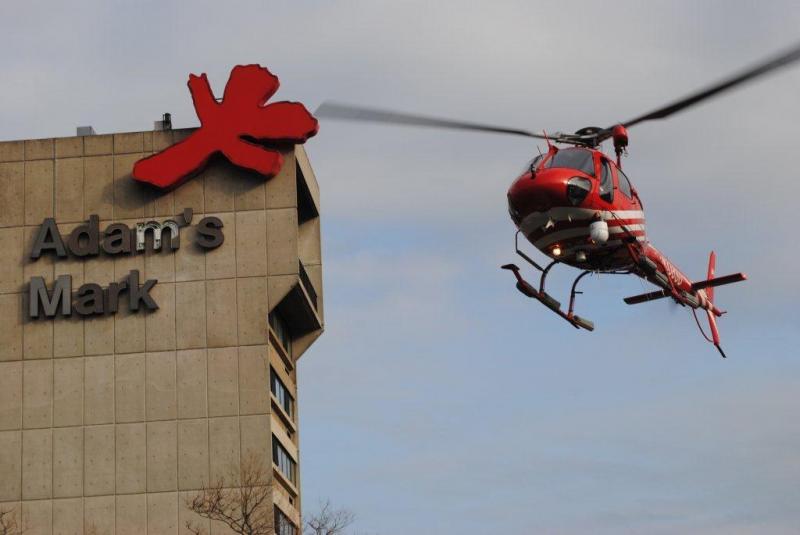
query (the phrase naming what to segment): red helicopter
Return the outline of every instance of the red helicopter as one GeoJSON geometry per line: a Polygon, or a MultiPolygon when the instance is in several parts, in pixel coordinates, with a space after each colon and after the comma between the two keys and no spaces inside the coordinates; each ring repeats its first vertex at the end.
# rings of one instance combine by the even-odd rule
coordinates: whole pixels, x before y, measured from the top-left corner
{"type": "Polygon", "coordinates": [[[557,133],[550,135],[523,130],[456,121],[334,103],[323,103],[315,113],[320,117],[501,133],[537,138],[547,141],[548,151],[535,157],[507,191],[509,213],[518,230],[515,237],[516,253],[541,273],[538,285],[534,286],[521,276],[519,267],[508,263],[501,268],[512,271],[517,280],[516,287],[521,293],[540,302],[578,329],[594,330],[594,323],[574,313],[578,282],[589,273],[636,275],[656,285],[657,291],[625,298],[625,302],[632,305],[663,298],[671,298],[680,305],[690,308],[704,337],[713,344],[724,359],[716,318],[725,313],[714,304],[714,287],[747,280],[744,273],[715,277],[716,254],[711,251],[706,279],[693,282],[648,241],[645,230],[645,219],[641,199],[622,169],[621,156],[627,154],[628,128],[642,122],[664,118],[743,83],[787,65],[800,59],[800,45],[790,50],[704,89],[636,118],[604,128],[588,126],[573,133],[557,133]],[[565,264],[582,270],[573,283],[566,311],[545,289],[546,276],[556,264],[565,264]],[[542,266],[519,248],[519,233],[551,260],[546,266],[542,266]],[[606,140],[612,141],[616,158],[611,159],[598,148],[606,140]],[[697,310],[705,311],[708,319],[710,336],[705,333],[697,317],[697,310]]]}

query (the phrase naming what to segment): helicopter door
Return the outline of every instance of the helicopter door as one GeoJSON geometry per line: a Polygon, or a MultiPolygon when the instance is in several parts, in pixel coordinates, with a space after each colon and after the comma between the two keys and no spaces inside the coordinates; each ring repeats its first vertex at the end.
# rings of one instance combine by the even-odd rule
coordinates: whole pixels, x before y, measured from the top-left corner
{"type": "Polygon", "coordinates": [[[641,203],[637,194],[635,190],[632,186],[628,178],[623,171],[619,168],[615,166],[617,172],[618,180],[618,188],[622,193],[622,194],[633,202],[641,206],[641,203]]]}
{"type": "Polygon", "coordinates": [[[610,166],[606,159],[601,159],[601,178],[599,188],[599,194],[600,198],[609,203],[612,203],[614,194],[613,178],[610,166]]]}

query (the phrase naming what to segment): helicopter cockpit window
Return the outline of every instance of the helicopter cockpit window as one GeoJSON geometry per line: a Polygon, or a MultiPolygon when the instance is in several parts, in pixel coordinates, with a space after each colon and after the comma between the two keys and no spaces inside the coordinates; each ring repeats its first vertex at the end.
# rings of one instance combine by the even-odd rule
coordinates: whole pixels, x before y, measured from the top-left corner
{"type": "Polygon", "coordinates": [[[569,168],[579,170],[591,176],[595,176],[593,156],[592,152],[588,150],[579,148],[561,149],[549,159],[545,165],[546,168],[569,168]]]}
{"type": "Polygon", "coordinates": [[[536,169],[540,163],[543,158],[542,154],[538,155],[529,162],[523,170],[522,173],[524,174],[536,169]]]}
{"type": "Polygon", "coordinates": [[[619,188],[622,193],[629,198],[632,198],[632,189],[629,181],[627,177],[621,169],[617,168],[618,175],[619,181],[619,188]]]}
{"type": "Polygon", "coordinates": [[[602,171],[599,192],[600,198],[610,203],[613,201],[613,180],[611,170],[609,164],[606,160],[602,160],[602,171]]]}

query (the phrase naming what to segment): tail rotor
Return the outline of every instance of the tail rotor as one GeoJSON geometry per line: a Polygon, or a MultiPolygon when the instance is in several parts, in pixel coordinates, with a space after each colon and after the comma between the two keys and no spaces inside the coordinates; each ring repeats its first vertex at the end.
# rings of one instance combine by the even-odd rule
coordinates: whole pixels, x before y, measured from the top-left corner
{"type": "MultiPolygon", "coordinates": [[[[709,306],[706,310],[711,336],[711,341],[720,353],[723,358],[727,358],[720,345],[720,336],[716,320],[717,315],[722,315],[714,305],[714,286],[709,286],[704,289],[709,306]]],[[[710,253],[707,276],[707,281],[712,281],[715,277],[716,253],[713,251],[710,253]]]]}
{"type": "MultiPolygon", "coordinates": [[[[715,287],[744,281],[748,277],[742,272],[717,277],[715,273],[716,256],[713,250],[710,255],[706,279],[692,283],[689,291],[682,291],[682,300],[680,304],[690,307],[698,328],[706,340],[714,345],[723,358],[727,358],[720,344],[720,336],[716,319],[725,313],[714,304],[715,287]],[[698,317],[698,310],[706,311],[710,332],[710,337],[705,331],[698,317]]],[[[624,298],[627,304],[632,305],[670,297],[674,295],[674,289],[664,288],[656,291],[624,298]]]]}

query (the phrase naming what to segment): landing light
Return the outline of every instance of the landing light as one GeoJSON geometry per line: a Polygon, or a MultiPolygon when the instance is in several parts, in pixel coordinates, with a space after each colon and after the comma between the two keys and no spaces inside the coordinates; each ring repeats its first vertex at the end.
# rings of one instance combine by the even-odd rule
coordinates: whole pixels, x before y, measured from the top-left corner
{"type": "Polygon", "coordinates": [[[561,255],[562,251],[560,247],[560,246],[557,245],[553,247],[552,252],[553,256],[558,257],[561,255]]]}

